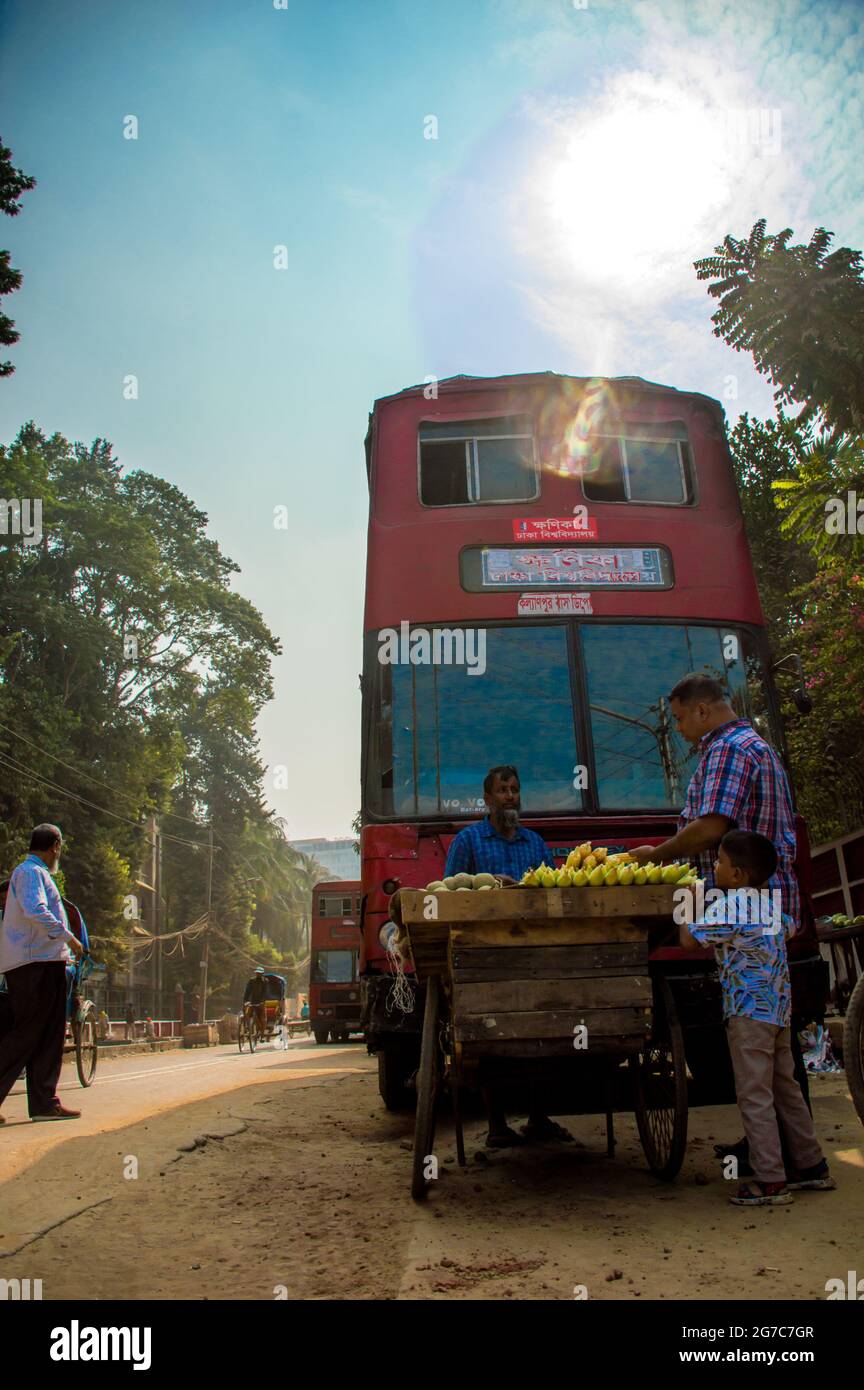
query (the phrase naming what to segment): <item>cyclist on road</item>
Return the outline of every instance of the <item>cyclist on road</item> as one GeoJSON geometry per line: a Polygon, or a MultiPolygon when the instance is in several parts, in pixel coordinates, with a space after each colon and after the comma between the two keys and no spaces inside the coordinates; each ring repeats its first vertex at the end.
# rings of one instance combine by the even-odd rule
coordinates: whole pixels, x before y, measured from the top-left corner
{"type": "Polygon", "coordinates": [[[265,969],[257,966],[255,971],[247,982],[243,998],[243,1007],[244,1017],[254,1015],[257,1033],[262,1036],[267,1032],[266,1013],[267,985],[265,969]]]}

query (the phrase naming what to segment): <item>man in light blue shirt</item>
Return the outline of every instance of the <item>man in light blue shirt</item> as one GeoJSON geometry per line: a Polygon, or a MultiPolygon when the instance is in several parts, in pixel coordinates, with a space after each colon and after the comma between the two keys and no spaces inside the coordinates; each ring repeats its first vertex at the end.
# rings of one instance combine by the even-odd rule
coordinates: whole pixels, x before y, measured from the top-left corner
{"type": "Polygon", "coordinates": [[[85,949],[70,929],[62,899],[53,877],[59,867],[63,836],[57,825],[41,824],[32,831],[29,854],[11,875],[0,931],[0,971],[5,975],[12,1015],[12,1028],[0,1043],[0,1106],[26,1066],[29,1118],[40,1121],[77,1118],[81,1113],[64,1108],[56,1092],[62,1063],[66,1021],[66,966],[85,949]]]}

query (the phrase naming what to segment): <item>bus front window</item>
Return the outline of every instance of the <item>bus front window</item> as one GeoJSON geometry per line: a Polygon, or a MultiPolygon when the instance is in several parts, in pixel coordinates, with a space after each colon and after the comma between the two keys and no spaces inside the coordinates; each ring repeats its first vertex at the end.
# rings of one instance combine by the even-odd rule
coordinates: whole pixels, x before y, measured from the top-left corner
{"type": "Polygon", "coordinates": [[[597,802],[602,809],[679,809],[696,763],[695,749],[678,735],[667,699],[668,692],[683,675],[702,670],[718,679],[728,690],[736,715],[750,719],[763,736],[777,742],[769,723],[762,662],[751,637],[734,629],[693,625],[585,624],[581,630],[597,783],[597,802]]]}
{"type": "Polygon", "coordinates": [[[314,954],[310,982],[318,984],[331,984],[350,983],[356,978],[355,963],[356,953],[351,951],[321,950],[314,954]]]}
{"type": "Polygon", "coordinates": [[[517,626],[485,628],[485,672],[472,677],[464,665],[380,665],[377,661],[376,722],[369,788],[371,809],[379,815],[484,815],[483,778],[492,765],[515,764],[520,772],[523,812],[579,811],[583,803],[575,735],[567,628],[563,626],[517,626]]]}

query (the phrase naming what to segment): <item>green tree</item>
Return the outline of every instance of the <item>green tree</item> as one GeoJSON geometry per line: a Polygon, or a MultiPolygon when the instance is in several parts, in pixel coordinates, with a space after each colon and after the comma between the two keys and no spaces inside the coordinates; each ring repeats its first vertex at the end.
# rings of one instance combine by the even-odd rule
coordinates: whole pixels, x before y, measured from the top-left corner
{"type": "Polygon", "coordinates": [[[730,435],[730,446],[772,652],[777,659],[796,651],[802,658],[806,687],[815,702],[814,713],[802,716],[790,698],[784,702],[783,713],[799,804],[814,843],[832,839],[864,824],[864,769],[859,752],[864,741],[864,583],[852,560],[852,552],[821,545],[824,508],[801,502],[799,488],[813,488],[814,449],[790,421],[759,422],[744,415],[730,435]]]}
{"type": "Polygon", "coordinates": [[[752,352],[757,369],[773,381],[778,408],[796,404],[803,408],[797,420],[803,425],[820,416],[833,433],[864,434],[864,287],[861,252],[842,247],[830,252],[833,233],[818,227],[807,244],[790,245],[791,228],[768,236],[765,219],[758,220],[745,241],[727,235],[712,255],[694,262],[698,279],[709,282],[707,292],[721,303],[712,320],[715,334],[736,349],[752,352]]]}
{"type": "MultiPolygon", "coordinates": [[[[27,425],[9,448],[0,448],[0,492],[42,499],[42,533],[38,545],[7,535],[0,546],[0,797],[0,855],[7,871],[23,849],[35,820],[58,820],[67,836],[66,872],[69,895],[80,904],[105,957],[114,958],[127,942],[121,899],[138,873],[146,838],[143,820],[151,811],[161,816],[166,837],[163,871],[169,910],[165,928],[180,930],[200,918],[206,907],[208,874],[207,823],[214,828],[213,917],[223,935],[211,948],[218,980],[224,939],[239,941],[255,920],[256,894],[241,868],[248,828],[271,819],[262,803],[255,719],[272,692],[269,663],[279,646],[254,607],[229,586],[236,567],[206,534],[206,516],[176,488],[149,473],[123,473],[105,440],[85,448],[27,425]]],[[[184,952],[168,970],[188,970],[192,962],[184,952]]]]}
{"type": "MultiPolygon", "coordinates": [[[[35,187],[36,179],[24,174],[12,164],[12,151],[0,141],[0,211],[9,216],[16,216],[21,210],[20,200],[23,193],[35,187]]],[[[17,290],[22,282],[22,273],[10,265],[10,252],[0,249],[0,298],[17,290]]],[[[0,311],[0,345],[10,346],[17,342],[20,336],[15,327],[12,319],[0,311]]],[[[14,372],[14,366],[9,360],[0,362],[0,376],[8,376],[14,372]]]]}

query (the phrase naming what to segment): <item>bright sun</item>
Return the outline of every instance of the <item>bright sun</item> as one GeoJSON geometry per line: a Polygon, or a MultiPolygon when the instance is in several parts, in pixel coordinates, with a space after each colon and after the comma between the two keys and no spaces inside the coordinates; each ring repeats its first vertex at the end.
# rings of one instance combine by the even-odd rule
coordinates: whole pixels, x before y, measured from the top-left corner
{"type": "Polygon", "coordinates": [[[633,77],[595,111],[584,107],[556,120],[535,184],[534,203],[546,226],[537,229],[559,266],[569,266],[583,283],[593,283],[605,293],[641,291],[647,298],[659,297],[678,276],[682,259],[691,260],[715,243],[719,211],[729,203],[740,155],[724,136],[724,119],[692,96],[639,76],[633,77]]]}

